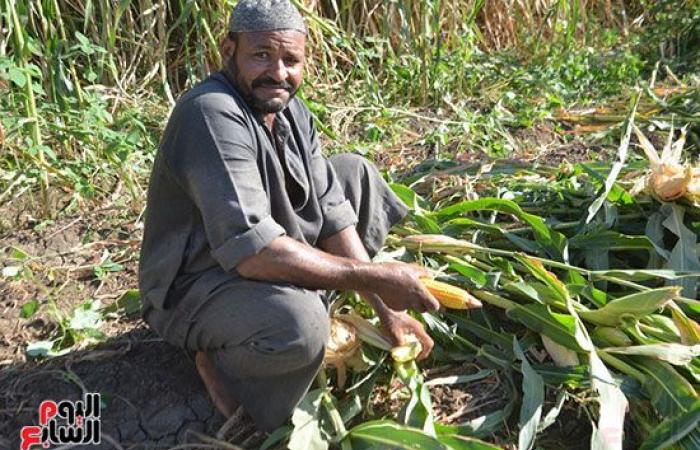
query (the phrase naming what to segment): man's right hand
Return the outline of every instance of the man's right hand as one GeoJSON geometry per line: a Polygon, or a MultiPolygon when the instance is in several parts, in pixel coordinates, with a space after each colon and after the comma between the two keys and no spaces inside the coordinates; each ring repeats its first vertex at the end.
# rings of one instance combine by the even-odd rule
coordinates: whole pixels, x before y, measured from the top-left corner
{"type": "Polygon", "coordinates": [[[397,262],[395,263],[379,263],[373,264],[373,280],[367,288],[378,295],[389,308],[398,311],[410,309],[420,312],[436,310],[440,307],[439,303],[425,287],[420,279],[424,277],[430,277],[429,271],[417,265],[397,262]]]}

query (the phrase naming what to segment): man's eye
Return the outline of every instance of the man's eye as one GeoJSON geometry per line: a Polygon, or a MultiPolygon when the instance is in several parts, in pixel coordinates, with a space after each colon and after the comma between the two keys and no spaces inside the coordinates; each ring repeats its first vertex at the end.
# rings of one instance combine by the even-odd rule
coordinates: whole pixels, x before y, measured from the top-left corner
{"type": "Polygon", "coordinates": [[[284,61],[286,65],[291,66],[298,64],[300,61],[298,58],[294,57],[287,57],[289,58],[285,58],[284,61]]]}
{"type": "Polygon", "coordinates": [[[254,56],[261,59],[267,59],[269,55],[269,53],[267,52],[258,52],[257,54],[256,52],[254,56]]]}

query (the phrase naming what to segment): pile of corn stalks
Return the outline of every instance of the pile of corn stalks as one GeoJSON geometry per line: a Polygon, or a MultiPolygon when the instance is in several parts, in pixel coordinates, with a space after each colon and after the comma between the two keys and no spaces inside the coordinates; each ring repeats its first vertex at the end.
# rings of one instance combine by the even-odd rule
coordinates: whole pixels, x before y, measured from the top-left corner
{"type": "Polygon", "coordinates": [[[700,449],[700,400],[696,391],[700,385],[700,303],[697,290],[700,273],[699,245],[700,209],[697,204],[697,169],[681,158],[685,129],[674,143],[673,133],[660,153],[630,121],[623,132],[618,161],[611,166],[598,163],[529,169],[500,163],[481,169],[425,165],[392,188],[411,208],[409,220],[395,230],[379,259],[415,262],[429,268],[442,281],[461,288],[482,302],[484,308],[465,310],[450,309],[421,315],[437,345],[431,359],[418,365],[412,360],[419,351],[414,343],[393,350],[367,308],[352,297],[337,309],[326,366],[338,370],[307,396],[294,415],[294,427],[280,431],[268,445],[290,435],[289,448],[407,448],[482,449],[497,448],[484,440],[519,449],[533,449],[564,407],[585,409],[579,420],[590,421],[592,449],[700,449]],[[427,380],[425,369],[461,364],[471,360],[490,373],[498,373],[506,386],[502,408],[456,423],[443,423],[435,418],[431,385],[468,383],[483,375],[477,374],[427,380]],[[381,375],[401,381],[406,400],[398,415],[372,411],[368,386],[379,382],[381,375]],[[626,154],[633,132],[640,143],[636,158],[626,154]]]}

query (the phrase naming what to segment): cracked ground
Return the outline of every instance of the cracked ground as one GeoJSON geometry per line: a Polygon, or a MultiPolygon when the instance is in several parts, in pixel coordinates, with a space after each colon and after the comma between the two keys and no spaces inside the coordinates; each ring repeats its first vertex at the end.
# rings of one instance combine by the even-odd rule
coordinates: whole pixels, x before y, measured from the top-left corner
{"type": "Polygon", "coordinates": [[[163,448],[225,448],[232,443],[247,449],[260,444],[260,436],[248,421],[226,431],[224,417],[215,410],[198,375],[191,355],[166,343],[150,330],[135,311],[127,311],[117,302],[124,294],[137,288],[137,258],[141,232],[133,217],[126,212],[121,218],[118,210],[106,208],[85,216],[66,217],[56,221],[38,222],[21,213],[14,217],[3,214],[3,220],[13,222],[13,231],[0,231],[0,267],[20,267],[20,275],[0,277],[0,432],[0,449],[19,449],[21,426],[38,424],[38,406],[44,400],[81,400],[84,392],[100,392],[103,404],[101,415],[102,444],[88,448],[133,450],[163,448]],[[101,304],[101,318],[97,328],[102,335],[97,339],[81,338],[69,345],[67,354],[53,357],[29,357],[26,347],[31,343],[60,338],[75,309],[86,302],[96,300],[101,304]],[[34,302],[38,310],[27,317],[21,307],[34,302]],[[117,264],[112,271],[100,271],[107,260],[117,264]],[[18,259],[18,250],[27,255],[18,259]]]}

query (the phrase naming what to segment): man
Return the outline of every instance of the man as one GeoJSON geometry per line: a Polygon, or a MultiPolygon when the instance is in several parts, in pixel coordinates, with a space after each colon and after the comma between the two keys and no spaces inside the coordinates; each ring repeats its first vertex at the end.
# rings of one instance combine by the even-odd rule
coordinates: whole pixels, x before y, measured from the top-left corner
{"type": "Polygon", "coordinates": [[[406,209],[370,164],[356,155],[338,155],[327,160],[322,156],[311,114],[295,96],[303,80],[306,31],[300,12],[286,0],[241,0],[231,14],[229,33],[220,46],[225,67],[181,97],[168,122],[151,175],[140,270],[140,286],[144,303],[144,319],[168,342],[195,353],[196,366],[216,407],[228,418],[241,405],[260,430],[271,431],[284,423],[309,387],[321,363],[329,330],[328,309],[318,290],[356,290],[374,308],[388,334],[399,344],[408,333],[419,337],[425,358],[434,344],[419,323],[403,311],[408,308],[423,311],[436,309],[439,305],[418,279],[427,273],[417,266],[400,263],[371,264],[369,257],[381,247],[390,227],[406,215],[406,209]]]}

